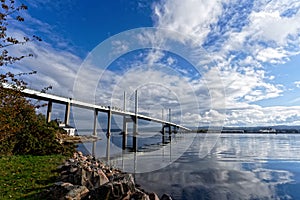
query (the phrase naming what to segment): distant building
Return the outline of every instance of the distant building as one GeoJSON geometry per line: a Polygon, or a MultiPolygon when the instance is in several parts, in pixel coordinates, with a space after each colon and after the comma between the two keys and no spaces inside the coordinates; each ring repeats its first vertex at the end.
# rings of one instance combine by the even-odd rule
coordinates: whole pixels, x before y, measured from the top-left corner
{"type": "Polygon", "coordinates": [[[276,133],[277,132],[276,129],[270,128],[266,129],[260,129],[259,132],[262,133],[276,133]]]}
{"type": "Polygon", "coordinates": [[[76,133],[76,128],[69,125],[67,125],[58,119],[54,120],[56,121],[59,127],[64,129],[67,133],[69,136],[74,136],[78,133],[76,133]]]}

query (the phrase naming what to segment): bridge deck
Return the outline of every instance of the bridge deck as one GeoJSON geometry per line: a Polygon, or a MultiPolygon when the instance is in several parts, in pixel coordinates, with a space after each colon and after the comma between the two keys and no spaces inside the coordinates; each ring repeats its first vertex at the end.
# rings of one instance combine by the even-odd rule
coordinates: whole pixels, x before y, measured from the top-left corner
{"type": "Polygon", "coordinates": [[[148,120],[146,121],[151,121],[168,125],[173,126],[180,128],[184,130],[190,130],[190,129],[178,124],[159,119],[140,114],[137,114],[137,115],[133,112],[128,112],[128,111],[112,109],[106,106],[103,106],[84,102],[72,99],[51,94],[41,92],[29,89],[25,89],[23,92],[26,97],[37,99],[39,100],[50,101],[57,103],[64,104],[69,104],[78,107],[93,110],[97,110],[101,112],[109,112],[110,109],[113,114],[115,114],[125,116],[136,117],[139,119],[148,120]]]}

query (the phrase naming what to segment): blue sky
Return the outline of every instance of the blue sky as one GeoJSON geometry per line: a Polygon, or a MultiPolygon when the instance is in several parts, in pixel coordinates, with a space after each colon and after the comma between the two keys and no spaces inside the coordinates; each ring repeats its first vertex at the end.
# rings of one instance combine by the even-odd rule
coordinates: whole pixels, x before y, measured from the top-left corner
{"type": "MultiPolygon", "coordinates": [[[[132,109],[132,94],[135,89],[140,90],[140,111],[159,118],[162,109],[173,108],[173,120],[184,125],[193,126],[215,124],[228,126],[285,125],[300,125],[300,65],[300,2],[296,0],[251,1],[223,0],[202,1],[198,0],[161,0],[151,1],[141,0],[93,1],[86,2],[74,0],[58,1],[43,0],[22,1],[30,7],[24,14],[25,20],[23,24],[12,24],[11,32],[17,36],[37,34],[43,38],[43,42],[29,44],[19,49],[10,50],[17,53],[29,51],[36,55],[33,59],[23,61],[15,66],[14,71],[38,70],[38,76],[32,77],[28,80],[30,87],[36,88],[49,85],[53,86],[53,93],[122,108],[122,90],[128,93],[128,109],[132,109]],[[126,35],[126,31],[136,36],[136,47],[145,41],[157,48],[132,49],[132,35],[126,35]],[[153,27],[158,31],[143,29],[143,34],[129,30],[144,27],[153,27]],[[108,62],[110,55],[119,55],[116,59],[104,66],[98,64],[108,62]],[[105,43],[112,45],[104,48],[105,43]],[[169,41],[172,47],[167,46],[169,41]]],[[[85,114],[79,114],[78,118],[90,120],[85,114]]],[[[57,108],[57,117],[63,113],[57,108]]]]}
{"type": "MultiPolygon", "coordinates": [[[[138,1],[140,0],[128,1],[124,0],[112,1],[107,0],[101,1],[91,1],[88,3],[81,1],[44,1],[39,0],[35,1],[24,1],[29,7],[29,14],[33,17],[51,26],[50,29],[54,31],[55,37],[60,37],[63,39],[75,48],[79,48],[81,52],[73,52],[84,58],[86,53],[88,52],[101,42],[111,36],[130,29],[141,27],[147,27],[153,25],[151,14],[152,12],[151,7],[151,3],[147,3],[147,1],[138,1]]],[[[50,37],[47,35],[43,36],[43,38],[50,37]]]]}

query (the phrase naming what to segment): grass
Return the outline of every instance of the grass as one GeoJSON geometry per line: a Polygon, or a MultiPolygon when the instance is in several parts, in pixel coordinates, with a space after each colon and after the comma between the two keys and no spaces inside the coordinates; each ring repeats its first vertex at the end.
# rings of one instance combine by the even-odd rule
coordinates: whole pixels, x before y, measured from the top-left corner
{"type": "Polygon", "coordinates": [[[55,171],[60,164],[61,164],[65,157],[60,155],[50,155],[48,156],[4,156],[0,157],[0,199],[40,199],[41,192],[45,189],[52,185],[55,181],[58,175],[55,171]]]}

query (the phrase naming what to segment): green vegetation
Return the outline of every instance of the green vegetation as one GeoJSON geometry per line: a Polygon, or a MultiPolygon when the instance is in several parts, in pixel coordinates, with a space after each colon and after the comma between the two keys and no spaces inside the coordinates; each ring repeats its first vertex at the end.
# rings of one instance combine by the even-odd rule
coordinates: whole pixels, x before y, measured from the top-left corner
{"type": "Polygon", "coordinates": [[[65,132],[53,123],[46,123],[44,116],[36,114],[36,110],[42,105],[34,105],[21,94],[27,85],[23,78],[37,73],[35,71],[17,74],[10,72],[15,70],[14,65],[22,60],[34,56],[29,52],[24,52],[24,55],[13,55],[9,52],[17,52],[12,50],[29,42],[41,42],[40,38],[36,36],[29,37],[25,35],[17,38],[8,34],[15,32],[9,28],[15,23],[23,23],[25,19],[19,15],[23,10],[27,10],[27,6],[22,4],[18,5],[15,0],[1,0],[0,3],[0,88],[0,199],[46,199],[38,195],[41,191],[53,184],[57,175],[53,170],[61,163],[65,156],[70,154],[75,151],[75,145],[61,142],[61,135],[65,132]]]}
{"type": "Polygon", "coordinates": [[[44,199],[42,191],[52,185],[55,181],[58,175],[59,174],[54,171],[58,168],[56,167],[61,164],[65,157],[60,155],[53,155],[49,156],[10,156],[0,157],[0,199],[44,199]]]}
{"type": "Polygon", "coordinates": [[[64,131],[60,129],[53,124],[48,124],[43,116],[36,114],[36,110],[41,105],[34,105],[22,95],[22,90],[26,89],[26,83],[24,80],[24,76],[30,76],[37,73],[35,71],[24,73],[15,74],[10,72],[14,67],[15,63],[21,61],[26,58],[34,56],[30,53],[24,52],[24,55],[11,55],[8,50],[12,50],[13,48],[17,48],[21,45],[25,45],[29,42],[41,42],[40,38],[36,36],[29,37],[25,35],[23,38],[17,38],[9,35],[10,26],[14,20],[15,23],[22,23],[25,19],[19,15],[23,10],[27,10],[27,6],[22,4],[18,5],[15,0],[1,0],[0,15],[0,70],[1,68],[0,80],[0,155],[39,155],[62,154],[66,155],[71,153],[75,150],[74,145],[60,143],[59,135],[63,134],[64,131]]]}
{"type": "Polygon", "coordinates": [[[61,134],[64,134],[64,130],[60,129],[55,123],[46,123],[44,116],[40,115],[36,115],[34,107],[25,101],[21,101],[23,102],[14,107],[12,106],[3,106],[0,102],[0,124],[3,124],[5,126],[0,127],[0,155],[44,155],[57,154],[70,155],[75,149],[73,144],[68,144],[60,143],[59,138],[61,134]]]}

